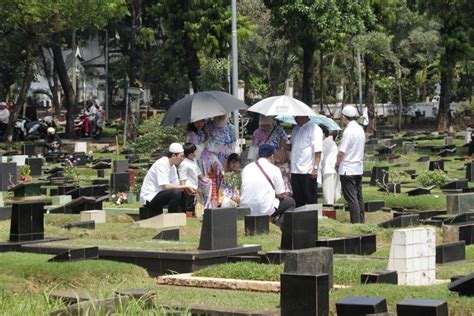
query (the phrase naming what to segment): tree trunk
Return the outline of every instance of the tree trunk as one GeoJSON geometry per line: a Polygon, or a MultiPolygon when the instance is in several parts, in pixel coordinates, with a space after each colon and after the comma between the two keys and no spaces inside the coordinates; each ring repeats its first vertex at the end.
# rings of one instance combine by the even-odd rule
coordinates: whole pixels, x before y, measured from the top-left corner
{"type": "Polygon", "coordinates": [[[311,86],[313,81],[314,59],[314,53],[315,49],[314,45],[310,44],[303,45],[303,73],[302,96],[302,101],[308,105],[308,106],[312,107],[313,103],[313,95],[311,86]]]}
{"type": "Polygon", "coordinates": [[[323,114],[324,114],[324,81],[324,60],[323,51],[321,47],[319,51],[320,53],[320,62],[319,66],[320,80],[319,84],[320,92],[320,113],[323,114]]]}
{"type": "Polygon", "coordinates": [[[64,92],[65,97],[66,109],[67,113],[66,118],[66,135],[71,138],[75,138],[74,127],[74,121],[76,108],[75,95],[67,70],[62,53],[62,48],[59,46],[61,35],[57,33],[53,35],[53,42],[52,46],[53,56],[56,68],[61,85],[64,92]]]}
{"type": "Polygon", "coordinates": [[[33,79],[33,66],[32,68],[33,60],[33,51],[34,49],[33,44],[33,40],[29,39],[26,43],[26,47],[25,68],[23,76],[22,83],[17,101],[14,105],[13,110],[10,116],[5,135],[5,140],[8,144],[9,149],[12,149],[14,123],[16,120],[20,111],[21,111],[26,100],[27,92],[33,79]]]}
{"type": "Polygon", "coordinates": [[[401,132],[402,128],[402,117],[403,105],[402,94],[401,83],[401,79],[399,76],[397,79],[398,93],[399,99],[399,103],[398,112],[399,110],[398,117],[398,131],[401,132]]]}
{"type": "Polygon", "coordinates": [[[49,51],[49,47],[44,46],[40,48],[40,55],[43,66],[44,71],[51,94],[52,107],[55,111],[55,117],[59,117],[58,109],[60,112],[57,91],[58,93],[58,86],[56,70],[54,63],[53,64],[53,70],[51,67],[50,60],[46,58],[45,54],[45,50],[49,51]]]}
{"type": "Polygon", "coordinates": [[[366,105],[368,112],[369,120],[369,124],[367,128],[368,132],[372,132],[377,129],[376,120],[376,115],[374,99],[375,87],[373,80],[371,71],[372,63],[370,57],[366,56],[364,57],[365,63],[365,78],[366,84],[364,94],[366,97],[366,105]]]}
{"type": "Polygon", "coordinates": [[[448,129],[449,118],[448,117],[449,104],[451,103],[452,91],[452,84],[454,73],[455,62],[451,59],[449,50],[441,58],[441,91],[439,105],[437,121],[437,125],[438,131],[447,131],[448,129]]]}
{"type": "Polygon", "coordinates": [[[131,3],[132,22],[131,29],[130,59],[129,80],[131,86],[137,86],[137,81],[141,81],[141,72],[142,58],[142,50],[140,46],[137,42],[137,38],[141,32],[142,24],[142,0],[132,0],[131,3]]]}

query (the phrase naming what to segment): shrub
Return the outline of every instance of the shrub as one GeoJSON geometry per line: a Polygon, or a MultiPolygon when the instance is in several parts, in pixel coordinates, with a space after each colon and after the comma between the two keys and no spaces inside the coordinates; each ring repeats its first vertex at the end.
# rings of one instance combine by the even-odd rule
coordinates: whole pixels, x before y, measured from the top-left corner
{"type": "Polygon", "coordinates": [[[423,186],[430,186],[434,185],[438,187],[440,187],[447,183],[449,179],[445,172],[441,170],[436,170],[432,171],[425,171],[421,173],[418,177],[419,183],[423,186]]]}
{"type": "Polygon", "coordinates": [[[159,115],[157,118],[146,120],[139,128],[139,133],[142,135],[137,138],[135,143],[131,145],[138,153],[150,153],[156,150],[160,151],[164,153],[172,142],[185,142],[185,129],[182,125],[174,127],[172,126],[165,127],[159,126],[163,116],[159,115]]]}

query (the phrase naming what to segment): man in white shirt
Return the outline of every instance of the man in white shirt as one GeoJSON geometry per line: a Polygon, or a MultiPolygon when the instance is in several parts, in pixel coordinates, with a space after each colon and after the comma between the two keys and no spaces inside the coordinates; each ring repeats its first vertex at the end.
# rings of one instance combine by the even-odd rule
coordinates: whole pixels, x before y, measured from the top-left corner
{"type": "Polygon", "coordinates": [[[320,171],[322,175],[323,197],[325,204],[335,204],[341,195],[341,188],[340,184],[339,177],[335,168],[335,164],[337,159],[338,149],[333,137],[337,133],[333,131],[330,132],[326,126],[320,125],[324,135],[323,146],[320,171]]]}
{"type": "Polygon", "coordinates": [[[275,149],[273,145],[267,144],[263,144],[259,146],[258,158],[256,162],[251,163],[244,168],[242,172],[241,198],[240,200],[241,206],[250,207],[252,215],[267,215],[272,216],[273,222],[281,227],[284,213],[288,211],[293,211],[295,207],[295,201],[290,197],[286,191],[282,175],[280,169],[273,164],[275,149]]]}
{"type": "Polygon", "coordinates": [[[297,126],[293,128],[291,139],[291,165],[290,169],[291,175],[291,184],[293,193],[293,197],[296,203],[296,208],[308,204],[317,204],[317,185],[318,167],[320,163],[323,139],[323,134],[321,128],[316,124],[310,121],[308,116],[296,116],[295,119],[297,126]]]}
{"type": "Polygon", "coordinates": [[[7,104],[4,102],[0,102],[0,134],[4,134],[8,125],[10,114],[9,110],[7,108],[7,104]]]}
{"type": "Polygon", "coordinates": [[[193,196],[196,192],[194,187],[190,185],[181,185],[179,182],[176,167],[184,160],[184,150],[182,145],[178,143],[171,143],[167,156],[161,158],[156,161],[148,171],[143,182],[140,193],[140,203],[148,207],[156,215],[162,214],[164,206],[168,205],[168,213],[181,212],[182,198],[182,191],[185,191],[193,196]]]}
{"type": "MultiPolygon", "coordinates": [[[[202,173],[196,161],[194,160],[196,156],[197,148],[194,144],[190,143],[185,143],[183,147],[184,149],[184,159],[178,168],[178,172],[180,184],[184,185],[188,185],[192,186],[196,191],[199,183],[199,178],[202,178],[202,173]]],[[[184,194],[183,207],[186,211],[193,211],[194,205],[195,196],[188,194],[185,190],[184,194]]]]}
{"type": "Polygon", "coordinates": [[[365,134],[363,128],[356,122],[357,114],[357,109],[353,106],[347,104],[342,111],[342,120],[346,127],[343,134],[335,166],[339,173],[343,195],[349,206],[351,223],[364,223],[365,219],[364,210],[364,205],[362,193],[362,183],[363,165],[365,142],[365,134]]]}

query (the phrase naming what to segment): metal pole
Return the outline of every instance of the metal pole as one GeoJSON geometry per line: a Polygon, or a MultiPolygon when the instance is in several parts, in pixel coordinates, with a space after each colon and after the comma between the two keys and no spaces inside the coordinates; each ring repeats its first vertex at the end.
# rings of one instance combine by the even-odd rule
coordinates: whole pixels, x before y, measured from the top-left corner
{"type": "Polygon", "coordinates": [[[362,84],[361,65],[361,58],[359,49],[357,49],[357,60],[358,72],[359,90],[359,107],[358,111],[360,116],[362,113],[362,84]]]}
{"type": "Polygon", "coordinates": [[[105,121],[109,121],[109,93],[108,76],[109,56],[109,42],[108,31],[106,31],[105,38],[105,51],[104,55],[105,69],[105,115],[105,121]]]}
{"type": "MultiPolygon", "coordinates": [[[[232,0],[232,91],[234,96],[238,99],[238,61],[237,40],[237,11],[236,0],[232,0]]],[[[240,128],[238,111],[234,111],[234,119],[235,137],[237,141],[237,145],[240,147],[239,132],[240,128]]]]}
{"type": "Polygon", "coordinates": [[[76,30],[73,30],[72,33],[72,48],[71,46],[72,54],[72,85],[76,100],[77,102],[77,93],[76,72],[77,64],[76,66],[77,61],[76,56],[77,49],[76,40],[76,30]]]}
{"type": "Polygon", "coordinates": [[[129,85],[128,78],[126,79],[125,96],[125,108],[126,106],[125,119],[124,129],[123,140],[123,147],[127,146],[126,145],[127,133],[128,120],[129,102],[128,89],[129,85]]]}

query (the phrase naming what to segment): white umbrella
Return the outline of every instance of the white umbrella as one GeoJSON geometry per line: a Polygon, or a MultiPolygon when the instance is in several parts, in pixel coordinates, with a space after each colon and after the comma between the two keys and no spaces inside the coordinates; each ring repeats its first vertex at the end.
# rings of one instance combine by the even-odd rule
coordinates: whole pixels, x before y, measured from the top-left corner
{"type": "MultiPolygon", "coordinates": [[[[334,120],[323,115],[316,115],[318,116],[311,117],[310,120],[311,121],[319,125],[320,124],[325,125],[328,129],[332,131],[333,130],[337,131],[341,130],[341,128],[334,120]]],[[[293,116],[280,115],[280,116],[275,117],[275,119],[291,124],[295,125],[297,124],[293,116]]]]}
{"type": "Polygon", "coordinates": [[[280,115],[297,116],[315,116],[317,115],[309,106],[302,102],[294,98],[292,98],[286,95],[280,95],[282,96],[277,96],[266,98],[258,102],[249,108],[248,107],[248,111],[259,113],[265,116],[276,116],[280,115]]]}

